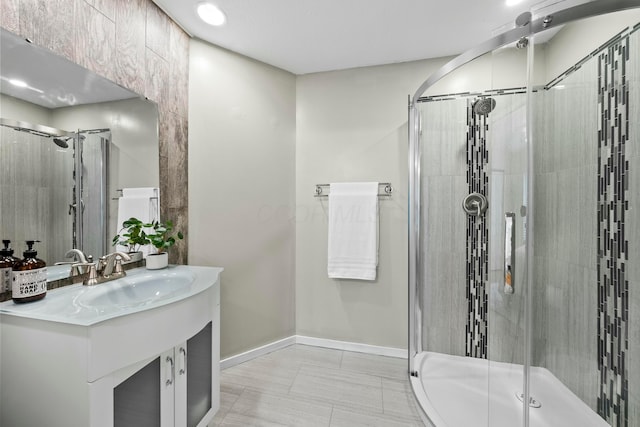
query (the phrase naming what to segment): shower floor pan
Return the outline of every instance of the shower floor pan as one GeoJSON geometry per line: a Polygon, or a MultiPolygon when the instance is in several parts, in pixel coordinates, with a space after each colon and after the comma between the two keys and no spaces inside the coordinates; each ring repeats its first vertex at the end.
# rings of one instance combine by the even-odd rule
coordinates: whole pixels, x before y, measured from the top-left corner
{"type": "MultiPolygon", "coordinates": [[[[419,402],[432,423],[427,421],[427,426],[438,427],[466,427],[470,426],[511,427],[523,425],[523,404],[517,395],[522,394],[523,378],[523,366],[519,365],[487,361],[479,359],[427,352],[423,352],[416,357],[416,364],[419,374],[419,378],[411,377],[412,385],[419,402]]],[[[610,427],[607,423],[546,369],[535,367],[530,370],[531,388],[531,397],[542,406],[535,408],[530,406],[530,427],[577,426],[582,427],[610,427]]]]}

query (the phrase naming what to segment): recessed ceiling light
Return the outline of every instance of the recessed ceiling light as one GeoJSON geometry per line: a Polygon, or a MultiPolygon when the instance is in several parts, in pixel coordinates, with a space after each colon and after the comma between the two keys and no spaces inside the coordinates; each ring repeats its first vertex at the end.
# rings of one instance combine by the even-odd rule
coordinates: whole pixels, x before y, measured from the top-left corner
{"type": "Polygon", "coordinates": [[[218,26],[224,25],[226,21],[226,17],[224,13],[216,6],[207,2],[203,2],[198,4],[197,8],[197,12],[200,18],[209,25],[218,26]]]}
{"type": "Polygon", "coordinates": [[[21,80],[17,79],[9,79],[9,83],[17,87],[24,88],[28,86],[29,85],[25,82],[21,80]]]}
{"type": "Polygon", "coordinates": [[[509,6],[514,6],[519,4],[522,3],[523,0],[506,0],[506,5],[509,6]]]}

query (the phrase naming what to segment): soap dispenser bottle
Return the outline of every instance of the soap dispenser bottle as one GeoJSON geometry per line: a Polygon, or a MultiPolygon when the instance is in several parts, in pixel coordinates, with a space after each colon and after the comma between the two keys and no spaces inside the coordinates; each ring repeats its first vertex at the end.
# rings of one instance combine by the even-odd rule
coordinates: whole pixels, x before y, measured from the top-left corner
{"type": "Polygon", "coordinates": [[[28,249],[23,252],[23,259],[14,265],[13,270],[12,298],[15,303],[24,303],[39,300],[45,297],[47,289],[47,274],[46,263],[42,260],[37,258],[37,253],[33,248],[34,243],[40,241],[34,240],[26,241],[28,249]]]}
{"type": "Polygon", "coordinates": [[[13,256],[14,251],[9,247],[10,243],[10,240],[2,240],[4,247],[3,249],[0,249],[0,293],[9,292],[12,290],[12,270],[14,265],[20,260],[13,256]]]}

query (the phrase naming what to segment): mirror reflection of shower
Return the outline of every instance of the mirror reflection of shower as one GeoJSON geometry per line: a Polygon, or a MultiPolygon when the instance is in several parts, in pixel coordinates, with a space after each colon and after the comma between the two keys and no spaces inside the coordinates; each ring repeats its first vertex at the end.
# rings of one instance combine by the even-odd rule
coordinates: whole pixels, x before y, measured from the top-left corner
{"type": "Polygon", "coordinates": [[[68,142],[69,139],[71,139],[71,137],[63,137],[59,138],[53,138],[53,142],[59,147],[65,149],[69,147],[68,142]]]}
{"type": "Polygon", "coordinates": [[[3,184],[2,201],[0,205],[0,234],[17,243],[26,239],[37,238],[44,240],[39,252],[49,265],[64,260],[64,255],[70,248],[77,248],[98,256],[104,253],[107,247],[106,224],[106,194],[108,149],[111,137],[109,129],[80,130],[73,132],[12,119],[0,118],[0,149],[4,166],[1,170],[0,180],[3,184]],[[50,238],[55,229],[57,239],[50,238]],[[92,230],[105,230],[96,233],[92,230]]]}

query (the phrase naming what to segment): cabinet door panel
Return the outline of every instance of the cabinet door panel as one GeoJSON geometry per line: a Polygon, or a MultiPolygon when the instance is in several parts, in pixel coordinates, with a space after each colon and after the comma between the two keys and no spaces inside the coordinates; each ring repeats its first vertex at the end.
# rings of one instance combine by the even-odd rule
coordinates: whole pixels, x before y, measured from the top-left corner
{"type": "Polygon", "coordinates": [[[212,407],[212,324],[210,321],[200,332],[187,341],[186,357],[187,393],[187,427],[196,427],[202,419],[212,407]]]}
{"type": "Polygon", "coordinates": [[[113,393],[114,403],[113,407],[114,413],[114,427],[156,427],[161,425],[160,421],[161,417],[160,375],[159,375],[161,363],[160,358],[156,358],[148,364],[113,389],[113,393]]]}

